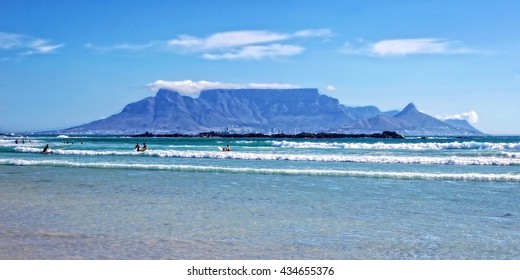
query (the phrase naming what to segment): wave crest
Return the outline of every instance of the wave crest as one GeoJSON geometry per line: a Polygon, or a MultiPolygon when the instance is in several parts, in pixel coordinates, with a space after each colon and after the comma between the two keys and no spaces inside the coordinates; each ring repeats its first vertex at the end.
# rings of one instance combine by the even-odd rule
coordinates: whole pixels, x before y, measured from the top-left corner
{"type": "Polygon", "coordinates": [[[329,176],[352,177],[380,178],[414,180],[443,180],[466,181],[512,182],[520,182],[520,174],[510,174],[512,173],[498,174],[466,173],[425,173],[403,172],[366,171],[346,170],[331,170],[309,169],[281,169],[259,168],[242,168],[211,166],[183,165],[147,164],[114,163],[110,162],[94,162],[82,163],[70,161],[58,160],[40,160],[4,159],[0,159],[0,164],[5,165],[34,166],[76,167],[108,169],[128,169],[151,170],[181,171],[192,172],[217,172],[259,174],[268,174],[310,176],[329,176]]]}
{"type": "MultiPolygon", "coordinates": [[[[380,155],[336,155],[288,154],[262,153],[254,153],[238,152],[224,153],[220,151],[187,151],[165,150],[148,150],[144,152],[128,151],[105,151],[83,150],[75,150],[55,149],[52,153],[60,155],[97,156],[148,156],[163,157],[196,158],[231,159],[240,160],[275,160],[327,162],[377,163],[384,164],[391,164],[452,165],[513,166],[520,166],[520,157],[503,155],[502,157],[498,157],[492,156],[488,157],[438,156],[402,156],[380,155]]],[[[20,152],[40,153],[41,149],[26,147],[17,147],[16,150],[20,152]]]]}
{"type": "Polygon", "coordinates": [[[481,150],[520,150],[520,143],[503,143],[481,142],[456,142],[440,143],[436,142],[428,143],[385,143],[381,142],[373,143],[341,143],[335,142],[331,143],[309,142],[297,142],[284,140],[282,141],[272,141],[272,146],[276,147],[287,148],[310,149],[360,149],[367,150],[365,149],[374,150],[448,150],[453,149],[468,150],[472,149],[481,150]]]}

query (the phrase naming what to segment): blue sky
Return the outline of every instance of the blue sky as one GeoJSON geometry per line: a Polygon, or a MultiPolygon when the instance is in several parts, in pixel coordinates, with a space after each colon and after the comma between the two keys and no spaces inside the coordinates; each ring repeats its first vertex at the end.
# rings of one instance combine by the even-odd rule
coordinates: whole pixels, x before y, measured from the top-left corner
{"type": "Polygon", "coordinates": [[[383,110],[402,109],[411,101],[423,112],[441,118],[452,117],[468,119],[478,129],[491,134],[520,134],[520,38],[519,1],[508,0],[484,1],[310,1],[86,1],[26,0],[10,1],[0,0],[0,131],[37,131],[75,126],[117,113],[127,104],[155,94],[157,87],[168,87],[180,90],[189,95],[207,87],[306,87],[315,88],[349,106],[375,105],[383,110]]]}

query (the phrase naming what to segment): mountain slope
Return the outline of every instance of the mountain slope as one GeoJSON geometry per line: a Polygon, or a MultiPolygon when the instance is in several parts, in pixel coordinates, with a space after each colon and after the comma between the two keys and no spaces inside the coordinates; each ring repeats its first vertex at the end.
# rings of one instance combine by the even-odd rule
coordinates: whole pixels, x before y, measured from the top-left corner
{"type": "Polygon", "coordinates": [[[122,111],[107,118],[79,126],[59,131],[56,133],[81,134],[135,134],[147,132],[156,133],[197,133],[207,131],[227,131],[237,133],[251,132],[270,133],[330,132],[360,133],[393,130],[401,134],[430,135],[458,135],[481,134],[469,125],[451,125],[418,111],[415,106],[411,103],[398,113],[394,112],[382,112],[375,106],[353,107],[342,106],[337,99],[319,93],[317,89],[219,89],[203,91],[198,98],[187,97],[171,90],[161,89],[156,95],[127,105],[122,111]]]}
{"type": "Polygon", "coordinates": [[[472,126],[466,120],[454,119],[448,119],[443,121],[445,123],[456,128],[460,128],[461,129],[466,130],[475,134],[483,134],[483,133],[472,126]]]}
{"type": "Polygon", "coordinates": [[[155,97],[150,97],[128,105],[119,113],[105,119],[64,130],[63,133],[137,133],[148,131],[157,133],[166,132],[196,132],[212,130],[222,131],[230,128],[241,131],[256,131],[260,132],[283,131],[289,132],[306,131],[324,131],[328,127],[334,127],[349,120],[340,107],[338,100],[318,93],[317,89],[286,89],[282,90],[266,89],[222,89],[203,91],[198,98],[194,99],[169,90],[161,89],[155,97]]]}
{"type": "Polygon", "coordinates": [[[414,104],[410,103],[400,112],[392,116],[387,114],[383,114],[366,119],[357,121],[340,128],[344,130],[365,131],[365,130],[370,131],[393,130],[404,135],[477,135],[482,133],[474,128],[468,123],[466,127],[459,125],[451,125],[428,115],[417,110],[414,104]]]}

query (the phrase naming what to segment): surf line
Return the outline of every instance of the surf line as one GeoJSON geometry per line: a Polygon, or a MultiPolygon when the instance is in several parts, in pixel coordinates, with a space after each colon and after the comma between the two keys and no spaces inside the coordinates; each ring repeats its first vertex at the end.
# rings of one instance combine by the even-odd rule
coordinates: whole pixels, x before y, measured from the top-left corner
{"type": "MultiPolygon", "coordinates": [[[[375,163],[382,164],[423,164],[427,165],[431,164],[442,165],[478,165],[515,166],[520,165],[520,158],[514,155],[499,157],[462,157],[456,156],[442,157],[434,156],[430,157],[422,156],[378,156],[330,155],[289,154],[285,155],[280,154],[260,153],[247,153],[241,152],[225,153],[209,151],[186,151],[164,150],[155,150],[147,152],[146,156],[165,157],[192,158],[236,159],[239,160],[277,160],[331,162],[375,163]]],[[[133,151],[103,151],[81,150],[59,150],[53,150],[54,154],[67,155],[75,155],[94,156],[99,155],[104,156],[108,155],[119,156],[143,156],[143,154],[133,151]]],[[[40,153],[41,151],[35,148],[15,148],[20,152],[29,152],[40,153]]]]}
{"type": "Polygon", "coordinates": [[[232,173],[255,174],[277,175],[322,176],[354,177],[373,178],[399,179],[406,180],[441,180],[464,181],[512,182],[520,182],[520,174],[502,173],[498,174],[480,173],[421,173],[407,172],[375,171],[337,170],[307,169],[285,169],[253,168],[243,167],[239,168],[211,166],[181,165],[147,164],[100,162],[85,162],[81,163],[77,162],[57,160],[40,160],[1,159],[0,164],[5,165],[28,166],[45,166],[64,167],[87,168],[110,169],[126,169],[149,170],[183,171],[188,172],[219,172],[232,173]]]}

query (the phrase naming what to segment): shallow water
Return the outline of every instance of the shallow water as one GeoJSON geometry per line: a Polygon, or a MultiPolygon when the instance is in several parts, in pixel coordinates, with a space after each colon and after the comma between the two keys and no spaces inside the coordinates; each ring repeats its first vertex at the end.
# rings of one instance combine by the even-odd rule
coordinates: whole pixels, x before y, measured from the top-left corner
{"type": "Polygon", "coordinates": [[[295,140],[275,141],[268,139],[142,139],[106,137],[65,138],[47,137],[32,137],[32,143],[14,145],[14,137],[0,140],[0,258],[5,259],[520,259],[520,170],[519,166],[520,138],[506,137],[385,140],[375,139],[295,140]],[[147,143],[149,150],[143,153],[131,151],[137,141],[147,143]],[[40,152],[48,142],[54,154],[43,156],[40,152]],[[216,147],[231,144],[232,152],[219,152],[216,147]]]}

